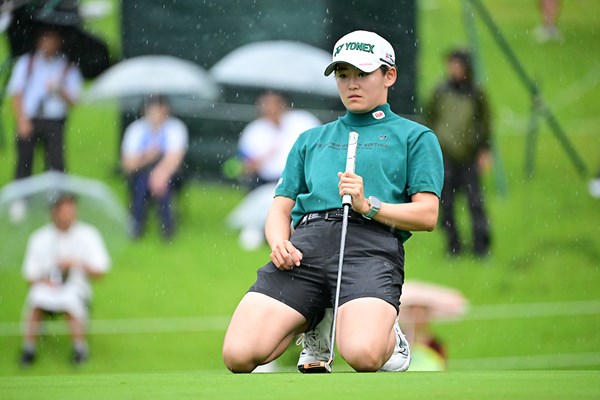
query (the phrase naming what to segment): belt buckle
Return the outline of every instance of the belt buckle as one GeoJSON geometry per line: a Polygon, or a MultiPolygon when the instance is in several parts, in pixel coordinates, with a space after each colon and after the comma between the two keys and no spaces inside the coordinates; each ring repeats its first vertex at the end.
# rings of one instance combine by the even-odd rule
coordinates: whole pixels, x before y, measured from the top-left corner
{"type": "Polygon", "coordinates": [[[305,214],[301,221],[301,223],[307,224],[314,220],[319,219],[317,213],[307,213],[309,214],[305,214]]]}

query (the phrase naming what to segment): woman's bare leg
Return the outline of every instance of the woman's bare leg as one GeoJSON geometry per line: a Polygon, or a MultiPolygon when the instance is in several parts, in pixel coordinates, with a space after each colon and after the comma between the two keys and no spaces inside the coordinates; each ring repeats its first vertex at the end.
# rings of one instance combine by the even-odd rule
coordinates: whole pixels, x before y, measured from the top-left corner
{"type": "Polygon", "coordinates": [[[234,313],[225,336],[222,355],[225,365],[233,372],[251,372],[259,365],[265,364],[279,357],[286,349],[296,335],[302,332],[307,328],[308,322],[300,313],[281,302],[263,294],[251,292],[244,296],[234,313]]]}
{"type": "Polygon", "coordinates": [[[397,315],[394,307],[385,301],[377,298],[360,298],[348,302],[339,307],[336,340],[339,353],[349,365],[357,371],[369,372],[379,370],[391,356],[396,342],[396,336],[393,330],[397,315]]]}

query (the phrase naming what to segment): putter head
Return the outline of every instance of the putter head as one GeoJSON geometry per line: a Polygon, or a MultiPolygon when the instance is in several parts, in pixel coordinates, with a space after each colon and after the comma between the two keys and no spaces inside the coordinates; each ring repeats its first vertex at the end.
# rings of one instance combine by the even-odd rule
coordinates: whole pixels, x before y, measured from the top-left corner
{"type": "Polygon", "coordinates": [[[298,365],[298,370],[302,373],[332,373],[331,363],[324,361],[319,361],[315,362],[298,365]]]}

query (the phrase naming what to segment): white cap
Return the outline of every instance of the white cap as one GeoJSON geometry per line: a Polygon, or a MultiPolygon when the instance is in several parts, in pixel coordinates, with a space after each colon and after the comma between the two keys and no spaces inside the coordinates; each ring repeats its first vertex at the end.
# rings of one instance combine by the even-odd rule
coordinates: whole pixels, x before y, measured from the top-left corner
{"type": "Polygon", "coordinates": [[[374,71],[383,65],[387,65],[391,67],[395,66],[395,53],[393,48],[389,42],[377,34],[373,32],[359,30],[350,33],[342,37],[334,46],[332,62],[328,65],[324,72],[325,76],[331,75],[338,63],[347,63],[352,65],[362,71],[369,73],[374,71]]]}

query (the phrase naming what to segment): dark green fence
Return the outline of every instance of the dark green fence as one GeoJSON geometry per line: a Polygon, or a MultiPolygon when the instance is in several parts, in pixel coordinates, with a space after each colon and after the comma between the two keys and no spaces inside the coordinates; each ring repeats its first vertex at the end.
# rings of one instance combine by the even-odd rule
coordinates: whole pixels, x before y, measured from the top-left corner
{"type": "MultiPolygon", "coordinates": [[[[380,0],[321,0],[244,0],[173,0],[169,1],[147,0],[128,0],[122,2],[122,26],[123,56],[127,58],[149,54],[171,55],[193,61],[207,69],[237,47],[251,42],[267,40],[291,40],[300,41],[330,51],[338,38],[355,29],[373,30],[387,38],[395,48],[399,70],[399,79],[390,97],[393,109],[402,114],[413,114],[416,102],[416,9],[415,0],[384,1],[380,0]]],[[[197,178],[220,179],[222,161],[235,154],[239,132],[253,116],[250,108],[239,107],[227,115],[205,115],[184,119],[190,130],[190,148],[188,159],[189,174],[197,178]]],[[[312,95],[287,93],[295,108],[322,110],[318,115],[324,122],[334,119],[342,110],[339,100],[312,95]]],[[[238,87],[225,87],[221,101],[230,104],[253,105],[258,90],[238,87]]],[[[134,116],[124,116],[124,123],[129,122],[134,116]]],[[[290,64],[290,74],[298,73],[290,64]]]]}

